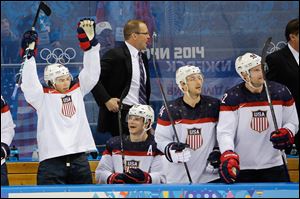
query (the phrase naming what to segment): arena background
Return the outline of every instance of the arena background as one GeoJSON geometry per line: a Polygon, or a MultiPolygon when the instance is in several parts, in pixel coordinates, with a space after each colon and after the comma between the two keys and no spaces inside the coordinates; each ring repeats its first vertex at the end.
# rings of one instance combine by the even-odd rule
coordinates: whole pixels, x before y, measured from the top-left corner
{"type": "MultiPolygon", "coordinates": [[[[80,2],[64,1],[49,1],[47,3],[53,12],[49,18],[41,13],[37,26],[37,30],[40,37],[39,54],[37,58],[39,75],[42,82],[44,68],[47,62],[61,61],[71,68],[72,75],[76,76],[82,66],[82,52],[79,48],[76,33],[77,22],[84,17],[93,17],[97,22],[108,21],[111,25],[113,42],[116,47],[123,40],[122,29],[127,20],[135,18],[146,20],[151,36],[154,30],[158,35],[157,48],[156,52],[157,64],[168,100],[176,99],[181,93],[175,82],[175,72],[178,67],[188,64],[199,66],[205,76],[203,94],[211,95],[220,98],[226,90],[240,81],[235,71],[234,64],[236,57],[246,52],[261,53],[264,42],[268,37],[272,37],[272,45],[268,53],[274,52],[285,44],[284,30],[288,21],[299,16],[299,1],[247,1],[235,2],[203,1],[199,2],[195,1],[160,1],[156,2],[148,1],[141,2],[137,1],[84,1],[80,2]]],[[[10,105],[14,120],[17,125],[13,145],[17,146],[21,157],[31,157],[32,152],[36,145],[36,126],[37,118],[33,109],[25,101],[20,88],[15,99],[11,98],[15,84],[14,76],[19,71],[21,60],[18,53],[22,33],[30,28],[39,3],[34,1],[1,1],[1,92],[10,105]],[[8,20],[13,36],[5,37],[2,33],[3,28],[2,23],[4,19],[8,20]]],[[[152,45],[151,41],[147,52],[150,62],[152,92],[151,103],[157,114],[162,104],[162,99],[152,65],[152,45]]],[[[98,108],[91,94],[85,96],[86,109],[91,126],[97,138],[96,142],[101,144],[102,138],[95,130],[98,114],[98,108]]],[[[109,48],[113,46],[106,46],[101,42],[103,48],[109,48]]]]}

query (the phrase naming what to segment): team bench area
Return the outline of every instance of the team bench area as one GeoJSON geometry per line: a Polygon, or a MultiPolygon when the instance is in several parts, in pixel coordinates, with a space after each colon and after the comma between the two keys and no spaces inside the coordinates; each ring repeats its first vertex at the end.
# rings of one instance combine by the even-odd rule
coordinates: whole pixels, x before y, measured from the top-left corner
{"type": "MultiPolygon", "coordinates": [[[[37,181],[36,180],[38,166],[38,162],[21,162],[17,161],[19,162],[7,162],[8,174],[9,181],[10,185],[36,185],[37,181]]],[[[292,158],[288,158],[288,168],[290,176],[292,182],[299,182],[299,157],[294,157],[292,158]]],[[[89,161],[91,169],[93,176],[93,182],[95,185],[95,170],[97,166],[99,161],[98,160],[96,161],[89,161]]]]}

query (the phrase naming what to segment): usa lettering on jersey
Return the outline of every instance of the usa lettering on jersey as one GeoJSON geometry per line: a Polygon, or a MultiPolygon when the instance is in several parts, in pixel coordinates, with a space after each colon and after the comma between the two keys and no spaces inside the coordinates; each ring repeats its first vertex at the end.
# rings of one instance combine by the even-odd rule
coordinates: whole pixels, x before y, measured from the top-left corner
{"type": "Polygon", "coordinates": [[[195,150],[199,149],[202,145],[203,143],[203,139],[201,135],[201,127],[200,129],[196,128],[191,128],[193,129],[187,129],[188,133],[187,134],[186,143],[189,144],[190,148],[195,151],[195,150]]]}
{"type": "Polygon", "coordinates": [[[134,160],[126,160],[125,165],[125,172],[129,172],[129,169],[132,168],[139,168],[139,163],[141,162],[134,160]]]}
{"type": "Polygon", "coordinates": [[[71,118],[76,112],[76,109],[72,101],[72,100],[71,96],[66,95],[66,96],[61,98],[62,100],[62,114],[67,117],[71,118]]]}
{"type": "Polygon", "coordinates": [[[269,126],[269,122],[267,116],[267,111],[257,110],[259,111],[252,111],[252,117],[250,125],[253,130],[258,132],[261,133],[261,132],[267,130],[269,126]]]}

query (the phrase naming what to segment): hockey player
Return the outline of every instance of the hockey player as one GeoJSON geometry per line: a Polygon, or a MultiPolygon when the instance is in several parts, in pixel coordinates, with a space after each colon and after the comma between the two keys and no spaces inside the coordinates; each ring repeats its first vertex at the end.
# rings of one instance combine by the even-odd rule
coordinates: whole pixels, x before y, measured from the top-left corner
{"type": "Polygon", "coordinates": [[[54,184],[92,184],[92,177],[86,152],[95,151],[96,148],[89,125],[86,114],[83,97],[94,87],[98,80],[100,75],[100,62],[99,53],[100,45],[95,38],[95,28],[94,21],[89,19],[85,19],[79,21],[77,30],[80,47],[84,50],[83,61],[83,68],[77,77],[73,79],[67,67],[60,64],[52,64],[47,66],[44,71],[44,77],[47,87],[43,87],[39,81],[35,59],[35,45],[39,35],[34,31],[28,31],[23,34],[22,44],[23,52],[28,46],[29,52],[23,68],[21,89],[24,93],[26,101],[36,109],[38,116],[37,138],[39,154],[39,162],[37,181],[37,185],[54,184]]]}
{"type": "Polygon", "coordinates": [[[280,149],[284,149],[293,144],[294,134],[298,129],[298,119],[294,101],[288,89],[284,86],[278,83],[270,81],[268,85],[279,129],[276,133],[271,115],[264,84],[263,72],[261,66],[261,57],[252,53],[246,53],[236,59],[235,66],[237,72],[245,82],[239,84],[228,90],[224,95],[221,102],[219,122],[217,126],[217,138],[221,153],[220,177],[227,183],[240,182],[286,182],[288,181],[282,159],[280,149]]]}
{"type": "Polygon", "coordinates": [[[10,154],[10,150],[9,146],[11,143],[15,133],[14,129],[15,125],[12,119],[11,113],[8,104],[6,103],[1,94],[1,186],[8,185],[9,185],[9,183],[7,175],[7,167],[5,161],[5,160],[9,155],[10,154]]]}
{"type": "Polygon", "coordinates": [[[154,121],[154,110],[148,105],[135,105],[130,108],[128,115],[128,126],[130,134],[123,137],[123,144],[119,136],[114,137],[107,141],[106,149],[103,153],[102,158],[96,170],[96,182],[104,184],[132,184],[151,183],[156,184],[165,182],[165,177],[162,173],[162,153],[157,149],[154,137],[150,132],[151,127],[154,121]]]}
{"type": "Polygon", "coordinates": [[[170,102],[169,109],[175,123],[175,127],[177,131],[180,143],[177,144],[170,120],[164,106],[161,108],[155,132],[155,140],[160,150],[163,151],[168,161],[165,161],[166,174],[167,178],[167,183],[189,183],[183,162],[187,162],[187,166],[189,170],[193,183],[201,183],[210,182],[218,179],[219,177],[216,172],[208,172],[207,167],[212,162],[217,163],[220,155],[216,150],[209,156],[216,144],[216,126],[218,119],[220,101],[217,99],[207,96],[201,94],[204,79],[203,75],[198,67],[186,65],[179,68],[176,72],[176,82],[181,91],[185,94],[182,97],[170,102]],[[207,161],[208,157],[210,161],[207,161]]]}

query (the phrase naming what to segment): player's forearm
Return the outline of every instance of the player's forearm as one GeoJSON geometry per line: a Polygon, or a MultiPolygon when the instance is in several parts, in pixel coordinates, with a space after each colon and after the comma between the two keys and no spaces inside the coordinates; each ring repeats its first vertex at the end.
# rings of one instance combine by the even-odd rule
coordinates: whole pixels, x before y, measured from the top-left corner
{"type": "Polygon", "coordinates": [[[84,66],[79,76],[80,83],[83,87],[87,88],[86,89],[88,93],[97,83],[99,79],[101,71],[100,59],[99,52],[100,48],[100,44],[95,45],[97,46],[91,48],[90,50],[84,52],[83,63],[84,66]]]}
{"type": "Polygon", "coordinates": [[[31,59],[25,61],[23,70],[22,75],[22,81],[21,88],[24,93],[26,99],[30,104],[30,102],[35,100],[36,95],[42,94],[43,93],[43,89],[38,77],[37,71],[36,64],[34,57],[29,58],[31,59]]]}

